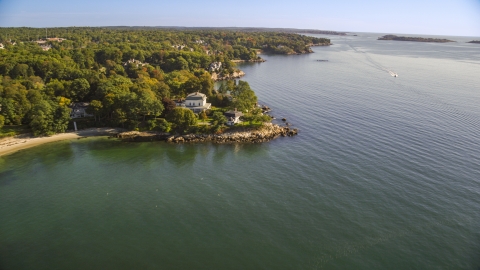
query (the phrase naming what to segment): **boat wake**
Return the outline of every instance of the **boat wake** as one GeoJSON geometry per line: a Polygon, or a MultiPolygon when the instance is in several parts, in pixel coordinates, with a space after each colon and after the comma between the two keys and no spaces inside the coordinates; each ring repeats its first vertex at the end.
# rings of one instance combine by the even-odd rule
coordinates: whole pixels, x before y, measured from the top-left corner
{"type": "Polygon", "coordinates": [[[373,59],[367,52],[359,50],[353,46],[349,44],[347,45],[352,48],[355,52],[364,54],[369,64],[373,67],[379,70],[388,72],[392,77],[398,77],[398,74],[395,72],[390,70],[378,62],[373,59]]]}
{"type": "Polygon", "coordinates": [[[398,74],[390,70],[387,70],[391,76],[396,77],[398,77],[398,74]]]}

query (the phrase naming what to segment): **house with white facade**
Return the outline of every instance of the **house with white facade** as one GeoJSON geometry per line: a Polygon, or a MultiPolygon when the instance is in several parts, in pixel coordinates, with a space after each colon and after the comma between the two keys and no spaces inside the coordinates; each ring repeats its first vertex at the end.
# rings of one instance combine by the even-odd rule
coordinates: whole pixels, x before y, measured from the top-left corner
{"type": "Polygon", "coordinates": [[[225,112],[224,115],[226,116],[227,120],[227,125],[232,126],[237,123],[241,122],[240,119],[241,116],[243,116],[243,113],[235,109],[235,110],[225,112]]]}
{"type": "Polygon", "coordinates": [[[0,45],[0,49],[4,49],[4,46],[1,42],[0,45]]]}
{"type": "Polygon", "coordinates": [[[199,113],[203,111],[207,110],[211,108],[211,103],[207,103],[207,98],[205,94],[199,92],[195,92],[188,95],[183,102],[179,103],[175,103],[179,106],[187,108],[191,110],[195,113],[199,113]]]}

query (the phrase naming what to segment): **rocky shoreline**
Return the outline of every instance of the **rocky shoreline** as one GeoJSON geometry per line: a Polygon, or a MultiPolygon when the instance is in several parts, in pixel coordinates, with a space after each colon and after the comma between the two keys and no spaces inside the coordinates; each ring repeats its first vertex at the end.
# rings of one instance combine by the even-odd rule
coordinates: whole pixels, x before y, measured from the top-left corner
{"type": "Polygon", "coordinates": [[[330,46],[334,44],[331,43],[321,43],[317,44],[312,44],[308,45],[311,47],[320,46],[330,46]]]}
{"type": "Polygon", "coordinates": [[[169,133],[147,132],[132,131],[119,133],[111,137],[120,138],[122,141],[133,142],[164,141],[170,143],[202,143],[209,142],[218,144],[245,143],[258,143],[267,142],[279,137],[291,137],[298,134],[298,130],[287,127],[284,127],[270,123],[265,123],[260,129],[249,129],[242,131],[230,131],[220,134],[197,134],[177,135],[173,135],[169,133]]]}
{"type": "Polygon", "coordinates": [[[245,73],[241,70],[237,71],[236,71],[232,74],[227,75],[219,74],[218,74],[214,72],[211,77],[215,82],[218,81],[228,80],[237,79],[242,77],[245,76],[245,73]]]}
{"type": "Polygon", "coordinates": [[[266,62],[266,60],[261,58],[259,59],[243,60],[231,60],[232,62],[237,63],[245,63],[245,62],[249,63],[262,62],[266,62]]]}

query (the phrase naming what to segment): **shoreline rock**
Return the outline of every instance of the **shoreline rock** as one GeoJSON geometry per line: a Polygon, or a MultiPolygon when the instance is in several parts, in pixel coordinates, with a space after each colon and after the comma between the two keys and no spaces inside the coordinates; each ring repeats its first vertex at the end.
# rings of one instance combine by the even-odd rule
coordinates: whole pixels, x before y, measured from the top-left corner
{"type": "Polygon", "coordinates": [[[266,62],[266,60],[261,58],[260,59],[244,60],[231,60],[232,62],[237,63],[245,63],[245,62],[249,63],[262,62],[266,62]]]}
{"type": "Polygon", "coordinates": [[[308,45],[311,47],[320,46],[330,46],[334,44],[331,43],[320,43],[316,44],[312,44],[308,45]]]}
{"type": "Polygon", "coordinates": [[[228,80],[241,78],[241,77],[245,76],[245,74],[242,70],[238,70],[240,71],[237,71],[232,74],[226,75],[214,73],[212,73],[212,80],[217,81],[228,80]]]}
{"type": "Polygon", "coordinates": [[[219,144],[240,143],[258,143],[267,142],[279,137],[291,137],[298,134],[298,130],[287,127],[284,127],[270,123],[266,123],[258,129],[247,129],[243,131],[233,130],[235,131],[230,131],[220,134],[197,134],[175,135],[168,133],[147,132],[131,131],[117,134],[116,137],[123,141],[136,142],[163,141],[170,143],[205,143],[207,142],[219,144]]]}

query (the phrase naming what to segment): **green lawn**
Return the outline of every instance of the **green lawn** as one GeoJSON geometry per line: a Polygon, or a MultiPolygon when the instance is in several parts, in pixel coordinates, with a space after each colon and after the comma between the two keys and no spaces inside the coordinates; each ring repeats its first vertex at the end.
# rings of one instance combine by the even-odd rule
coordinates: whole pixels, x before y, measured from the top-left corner
{"type": "Polygon", "coordinates": [[[254,122],[256,121],[249,122],[246,121],[242,122],[235,124],[235,127],[259,127],[263,125],[263,122],[254,122]]]}
{"type": "Polygon", "coordinates": [[[0,138],[10,137],[21,134],[30,133],[31,131],[31,129],[27,126],[29,125],[18,125],[14,126],[4,126],[4,127],[0,129],[0,138]]]}
{"type": "Polygon", "coordinates": [[[209,117],[208,118],[204,120],[202,119],[197,119],[197,125],[210,125],[212,123],[213,119],[209,117]]]}

